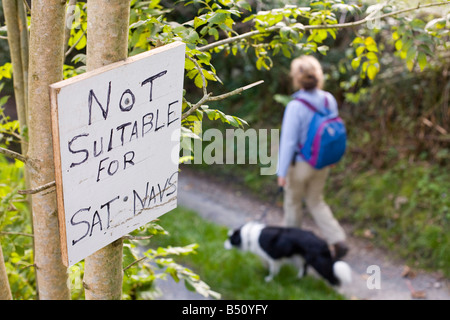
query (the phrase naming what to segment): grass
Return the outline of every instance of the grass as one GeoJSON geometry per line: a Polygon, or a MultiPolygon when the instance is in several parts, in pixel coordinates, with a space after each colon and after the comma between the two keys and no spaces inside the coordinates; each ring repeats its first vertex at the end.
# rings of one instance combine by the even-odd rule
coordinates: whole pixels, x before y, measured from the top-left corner
{"type": "Polygon", "coordinates": [[[251,253],[234,250],[225,250],[223,245],[228,233],[228,229],[200,218],[197,213],[183,208],[179,208],[160,218],[160,225],[170,233],[169,237],[160,236],[152,241],[153,246],[182,246],[198,242],[197,254],[182,257],[183,261],[177,260],[193,269],[213,290],[220,293],[223,299],[240,300],[335,300],[344,298],[322,280],[310,276],[300,279],[296,278],[297,272],[294,267],[284,266],[278,276],[270,284],[264,281],[267,271],[260,259],[251,253]]]}
{"type": "Polygon", "coordinates": [[[450,276],[450,205],[450,172],[437,166],[415,164],[414,166],[399,163],[386,171],[369,171],[355,175],[348,175],[338,183],[343,185],[339,189],[332,176],[327,194],[330,205],[336,209],[335,213],[338,218],[352,224],[356,235],[361,235],[368,230],[374,244],[395,252],[402,257],[412,266],[432,270],[441,270],[446,277],[450,276]]]}

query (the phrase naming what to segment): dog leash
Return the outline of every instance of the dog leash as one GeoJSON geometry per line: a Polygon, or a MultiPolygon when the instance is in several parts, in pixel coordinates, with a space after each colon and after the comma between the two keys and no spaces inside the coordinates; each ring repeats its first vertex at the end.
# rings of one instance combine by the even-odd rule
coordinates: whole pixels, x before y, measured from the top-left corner
{"type": "MultiPolygon", "coordinates": [[[[283,187],[280,186],[277,190],[277,191],[274,196],[272,202],[271,200],[271,205],[274,206],[276,205],[276,202],[279,195],[283,193],[284,190],[283,187]]],[[[270,208],[270,206],[266,206],[262,214],[257,220],[258,221],[262,222],[266,217],[270,208]]]]}

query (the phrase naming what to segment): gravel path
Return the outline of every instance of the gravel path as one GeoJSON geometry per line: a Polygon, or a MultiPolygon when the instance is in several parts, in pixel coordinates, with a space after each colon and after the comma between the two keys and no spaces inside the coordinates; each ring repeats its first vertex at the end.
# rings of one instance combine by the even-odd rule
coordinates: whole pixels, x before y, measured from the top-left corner
{"type": "MultiPolygon", "coordinates": [[[[391,300],[425,299],[432,300],[450,300],[450,282],[438,274],[413,270],[405,277],[405,263],[392,257],[384,251],[372,247],[370,243],[361,238],[352,238],[350,226],[345,226],[349,239],[350,252],[345,258],[352,268],[353,274],[353,284],[341,287],[340,292],[350,299],[391,300]],[[380,288],[373,288],[375,284],[372,270],[368,270],[369,266],[379,267],[380,275],[380,288]]],[[[184,169],[179,176],[178,205],[197,211],[204,218],[218,224],[233,228],[237,227],[250,220],[258,219],[267,207],[268,213],[265,220],[267,224],[280,224],[282,217],[282,212],[281,208],[248,196],[244,196],[244,191],[221,181],[214,181],[184,169]]],[[[162,281],[158,285],[163,293],[162,299],[173,300],[193,300],[204,299],[200,295],[187,291],[182,283],[177,284],[171,281],[162,281]]],[[[304,228],[318,232],[312,221],[306,218],[304,228]]]]}

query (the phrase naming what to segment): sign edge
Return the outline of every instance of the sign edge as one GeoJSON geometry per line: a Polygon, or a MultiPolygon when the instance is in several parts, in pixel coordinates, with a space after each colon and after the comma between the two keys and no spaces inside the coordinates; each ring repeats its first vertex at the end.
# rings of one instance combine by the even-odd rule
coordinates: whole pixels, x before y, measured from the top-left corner
{"type": "Polygon", "coordinates": [[[67,241],[67,237],[65,225],[65,215],[64,204],[63,187],[60,148],[59,126],[58,105],[57,99],[60,89],[50,86],[50,99],[51,111],[52,127],[53,149],[55,175],[56,191],[58,214],[58,218],[60,237],[61,255],[63,264],[67,267],[69,267],[67,241]]]}

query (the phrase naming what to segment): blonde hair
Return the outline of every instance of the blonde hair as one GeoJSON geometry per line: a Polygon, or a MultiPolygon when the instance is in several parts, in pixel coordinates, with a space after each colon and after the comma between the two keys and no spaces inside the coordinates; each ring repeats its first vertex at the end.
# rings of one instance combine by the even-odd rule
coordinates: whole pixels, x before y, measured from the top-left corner
{"type": "Polygon", "coordinates": [[[290,75],[293,81],[293,85],[295,89],[300,89],[311,90],[317,88],[322,89],[324,82],[323,70],[318,60],[312,56],[307,56],[305,55],[295,59],[291,62],[291,66],[290,75]]]}

